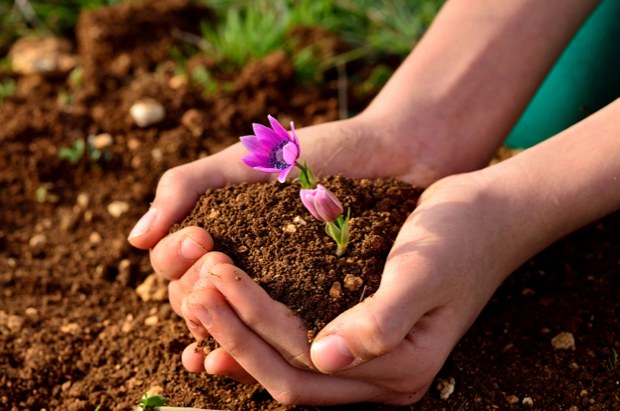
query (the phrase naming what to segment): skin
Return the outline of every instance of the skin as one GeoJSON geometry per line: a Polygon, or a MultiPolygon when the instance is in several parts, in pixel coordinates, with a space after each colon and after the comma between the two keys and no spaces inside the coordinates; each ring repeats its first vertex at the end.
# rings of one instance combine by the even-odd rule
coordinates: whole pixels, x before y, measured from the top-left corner
{"type": "Polygon", "coordinates": [[[379,291],[327,325],[308,348],[302,322],[273,300],[223,253],[213,252],[213,241],[207,232],[192,226],[166,237],[169,227],[187,214],[204,189],[230,183],[264,181],[273,177],[249,169],[239,161],[247,152],[238,144],[207,158],[169,170],[162,176],[151,209],[130,234],[129,241],[136,247],[150,249],[153,269],[170,280],[170,303],[198,340],[210,334],[223,346],[205,357],[190,346],[183,354],[183,363],[188,370],[229,376],[244,382],[262,384],[278,401],[288,404],[335,404],[362,401],[410,404],[423,396],[455,344],[467,330],[500,283],[524,261],[565,234],[620,208],[620,164],[616,160],[620,151],[619,100],[575,126],[509,160],[482,170],[518,117],[555,59],[597,2],[573,0],[503,2],[474,0],[448,2],[426,35],[368,109],[355,118],[299,129],[302,156],[319,176],[340,173],[355,177],[395,176],[428,189],[401,230],[388,257],[379,291]]]}

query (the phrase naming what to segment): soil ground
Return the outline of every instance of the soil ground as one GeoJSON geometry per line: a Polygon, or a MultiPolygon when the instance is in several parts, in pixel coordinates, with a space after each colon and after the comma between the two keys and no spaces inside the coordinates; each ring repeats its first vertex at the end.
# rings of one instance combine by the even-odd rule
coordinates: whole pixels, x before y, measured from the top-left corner
{"type": "MultiPolygon", "coordinates": [[[[292,65],[284,54],[276,53],[225,79],[231,86],[210,96],[175,77],[175,68],[162,51],[179,39],[169,36],[171,23],[191,31],[193,11],[184,1],[158,1],[155,10],[139,5],[122,6],[84,15],[76,35],[76,54],[84,69],[84,86],[73,91],[66,76],[44,78],[36,75],[18,77],[18,91],[0,107],[0,345],[0,410],[94,410],[129,410],[145,391],[159,386],[171,404],[230,410],[284,410],[260,387],[240,385],[227,379],[187,373],[179,362],[182,349],[193,339],[165,301],[165,284],[150,284],[149,301],[143,301],[136,290],[152,274],[147,253],[130,248],[125,236],[152,200],[159,176],[168,168],[216,152],[249,132],[250,122],[263,122],[267,113],[284,113],[300,127],[338,118],[337,79],[328,77],[321,87],[295,83],[292,65]],[[85,156],[75,165],[59,158],[59,149],[102,132],[113,136],[109,161],[91,161],[85,156]],[[156,126],[143,129],[134,126],[127,111],[136,98],[154,97],[166,107],[166,119],[156,126]],[[141,20],[139,26],[118,24],[130,17],[141,20]]],[[[614,353],[620,353],[620,214],[616,213],[568,236],[526,263],[505,282],[448,360],[437,379],[455,380],[455,393],[443,401],[434,387],[412,410],[519,409],[569,410],[620,410],[620,364],[614,361],[614,353]],[[562,332],[574,335],[574,349],[555,349],[551,340],[562,332]]],[[[358,404],[334,409],[386,410],[394,407],[358,404]]],[[[350,99],[361,107],[368,101],[351,94],[350,99]]]]}

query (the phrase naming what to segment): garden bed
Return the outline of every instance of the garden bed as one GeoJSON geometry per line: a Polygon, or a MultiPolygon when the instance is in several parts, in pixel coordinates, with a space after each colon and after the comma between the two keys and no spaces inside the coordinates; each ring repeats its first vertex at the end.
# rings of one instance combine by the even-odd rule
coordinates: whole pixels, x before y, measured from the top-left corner
{"type": "MultiPolygon", "coordinates": [[[[192,339],[183,322],[172,311],[165,298],[165,285],[155,282],[139,287],[152,274],[147,253],[128,246],[126,235],[153,198],[158,178],[169,168],[218,151],[248,134],[251,122],[263,122],[267,114],[283,113],[299,127],[338,119],[338,75],[328,73],[320,85],[296,82],[292,61],[286,53],[276,53],[248,65],[235,74],[221,74],[219,81],[228,85],[209,94],[179,77],[174,63],[165,51],[181,40],[169,24],[190,33],[200,12],[182,1],[158,1],[160,10],[132,4],[85,14],[76,32],[76,58],[85,71],[78,86],[66,76],[14,75],[18,90],[0,105],[0,409],[127,410],[145,393],[157,386],[171,404],[229,410],[284,410],[261,387],[239,384],[224,378],[189,373],[181,367],[181,351],[192,339]],[[129,107],[140,98],[154,98],[166,108],[165,120],[151,127],[137,128],[129,114],[129,107]],[[61,148],[75,149],[75,141],[108,133],[113,138],[103,157],[95,159],[87,152],[73,164],[59,155],[61,148]],[[119,24],[128,21],[141,21],[141,25],[119,24]],[[148,29],[151,36],[138,35],[148,29]]],[[[614,353],[620,353],[620,214],[616,213],[591,225],[554,244],[520,268],[502,286],[447,361],[431,391],[417,404],[404,409],[423,410],[452,409],[525,409],[620,410],[620,366],[614,353]],[[435,384],[454,379],[455,391],[447,400],[441,400],[435,384]],[[576,344],[555,348],[552,339],[562,333],[571,333],[576,344]]],[[[350,108],[363,107],[373,95],[349,93],[350,108]]],[[[352,405],[349,409],[388,410],[394,406],[352,405]]],[[[364,75],[363,67],[350,75],[364,75]]],[[[206,58],[193,63],[210,64],[206,58]]]]}

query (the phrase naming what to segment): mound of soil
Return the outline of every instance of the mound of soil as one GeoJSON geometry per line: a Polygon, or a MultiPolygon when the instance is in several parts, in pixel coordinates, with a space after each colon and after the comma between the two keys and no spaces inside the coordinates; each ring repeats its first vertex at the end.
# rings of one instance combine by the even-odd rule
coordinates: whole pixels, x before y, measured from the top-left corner
{"type": "MultiPolygon", "coordinates": [[[[147,254],[128,246],[125,236],[153,198],[158,179],[166,169],[213,153],[250,133],[250,122],[263,122],[267,114],[284,113],[300,127],[338,118],[337,80],[330,78],[320,87],[295,83],[291,61],[282,52],[251,63],[241,72],[225,79],[233,84],[210,95],[176,76],[174,63],[161,54],[162,61],[145,61],[148,46],[173,44],[173,24],[185,31],[197,31],[190,3],[160,0],[157,7],[144,4],[103,9],[81,19],[79,30],[113,34],[78,41],[77,59],[97,80],[76,89],[67,77],[16,76],[17,92],[0,106],[0,347],[0,409],[124,410],[131,409],[145,390],[161,390],[173,405],[233,410],[282,410],[263,389],[216,377],[188,373],[181,368],[180,354],[192,338],[165,300],[165,284],[153,280],[147,254]],[[75,165],[58,157],[60,149],[102,133],[110,133],[109,159],[92,160],[85,154],[75,165]],[[166,109],[165,121],[142,130],[133,124],[127,110],[136,100],[146,97],[156,98],[166,109]],[[133,26],[118,21],[139,21],[167,29],[153,31],[161,40],[136,35],[133,26]],[[98,64],[109,58],[113,61],[129,60],[120,77],[116,65],[98,64]],[[174,8],[175,19],[153,15],[174,8]]],[[[445,401],[434,388],[412,410],[463,409],[523,409],[620,410],[620,368],[613,354],[620,351],[620,259],[620,214],[616,213],[571,235],[529,261],[507,280],[453,353],[437,378],[455,381],[455,392],[445,401]],[[570,333],[576,342],[567,349],[553,348],[559,333],[570,333]]],[[[357,403],[340,409],[388,410],[394,407],[357,403]]],[[[361,107],[369,101],[355,100],[361,107]]]]}
{"type": "Polygon", "coordinates": [[[201,197],[191,214],[175,230],[188,226],[198,226],[206,229],[213,237],[217,250],[228,254],[238,267],[244,270],[276,300],[285,304],[307,324],[310,339],[322,328],[339,314],[371,295],[377,290],[388,253],[406,217],[415,207],[420,191],[411,186],[393,179],[367,180],[354,180],[338,176],[319,181],[341,200],[345,209],[351,209],[350,242],[344,255],[337,258],[335,244],[325,233],[324,225],[305,210],[299,198],[299,186],[295,183],[246,184],[229,186],[209,191],[201,197]]]}

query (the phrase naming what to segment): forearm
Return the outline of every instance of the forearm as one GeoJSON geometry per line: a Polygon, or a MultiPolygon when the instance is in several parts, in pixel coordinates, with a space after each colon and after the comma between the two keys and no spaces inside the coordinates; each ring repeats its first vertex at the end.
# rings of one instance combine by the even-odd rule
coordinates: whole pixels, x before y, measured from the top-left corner
{"type": "Polygon", "coordinates": [[[553,64],[573,35],[596,4],[596,0],[506,1],[485,0],[463,1],[453,0],[447,2],[424,37],[368,109],[369,115],[390,119],[395,130],[406,130],[411,133],[402,137],[409,138],[415,133],[434,141],[426,143],[434,150],[446,152],[455,173],[483,167],[507,135],[553,64]]]}
{"type": "MultiPolygon", "coordinates": [[[[620,209],[620,121],[620,98],[605,108],[565,131],[511,159],[482,171],[492,189],[501,199],[500,203],[507,208],[509,215],[514,216],[511,233],[505,234],[522,241],[523,252],[532,254],[539,251],[553,242],[584,225],[620,209]]],[[[525,255],[518,258],[529,258],[525,255]]]]}

